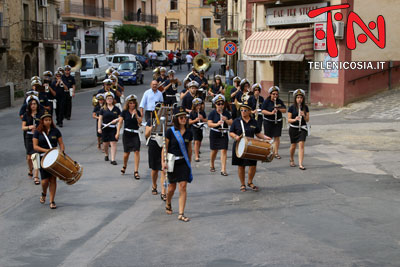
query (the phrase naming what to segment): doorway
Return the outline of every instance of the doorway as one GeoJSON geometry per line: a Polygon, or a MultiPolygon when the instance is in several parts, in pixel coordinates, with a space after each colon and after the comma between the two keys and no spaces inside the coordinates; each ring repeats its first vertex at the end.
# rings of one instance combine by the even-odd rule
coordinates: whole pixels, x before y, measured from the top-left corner
{"type": "Polygon", "coordinates": [[[193,30],[189,30],[188,45],[189,43],[189,50],[194,50],[194,44],[195,40],[193,30]]]}
{"type": "Polygon", "coordinates": [[[85,36],[85,54],[98,54],[98,37],[96,36],[85,36]]]}
{"type": "Polygon", "coordinates": [[[48,69],[49,71],[54,72],[54,49],[51,47],[45,47],[45,68],[46,72],[48,69]]]}

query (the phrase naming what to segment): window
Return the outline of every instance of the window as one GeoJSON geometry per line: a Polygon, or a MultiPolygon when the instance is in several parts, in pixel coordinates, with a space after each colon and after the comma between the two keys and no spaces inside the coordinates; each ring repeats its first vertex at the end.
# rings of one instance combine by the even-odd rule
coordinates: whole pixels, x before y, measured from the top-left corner
{"type": "Polygon", "coordinates": [[[174,21],[170,22],[170,29],[173,30],[177,30],[178,28],[178,22],[177,21],[174,21]]]}
{"type": "Polygon", "coordinates": [[[129,57],[127,56],[114,56],[113,61],[113,63],[120,63],[124,61],[128,61],[129,59],[129,57]]]}
{"type": "Polygon", "coordinates": [[[114,0],[108,0],[108,7],[112,10],[116,10],[115,3],[116,5],[116,1],[114,0]]]}
{"type": "Polygon", "coordinates": [[[177,10],[178,8],[178,0],[170,0],[170,10],[177,10]]]}
{"type": "Polygon", "coordinates": [[[202,30],[208,39],[209,38],[211,37],[211,18],[202,18],[202,30]]]}

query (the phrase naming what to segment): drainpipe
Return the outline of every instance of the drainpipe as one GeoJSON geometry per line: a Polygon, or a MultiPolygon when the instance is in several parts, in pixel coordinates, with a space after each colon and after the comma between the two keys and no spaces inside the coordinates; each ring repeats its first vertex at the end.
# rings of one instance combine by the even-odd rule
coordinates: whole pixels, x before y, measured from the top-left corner
{"type": "MultiPolygon", "coordinates": [[[[37,64],[37,73],[35,75],[39,76],[40,71],[39,70],[40,65],[39,64],[39,45],[38,43],[37,52],[36,50],[37,64]]],[[[38,1],[35,1],[35,23],[38,23],[38,1]]],[[[37,31],[37,25],[39,24],[34,25],[36,26],[35,29],[36,38],[38,38],[37,31]]]]}
{"type": "MultiPolygon", "coordinates": [[[[103,54],[107,54],[104,52],[106,51],[105,48],[105,42],[106,44],[105,40],[106,36],[105,38],[105,23],[103,20],[102,24],[103,40],[103,54]]],[[[102,0],[102,16],[104,20],[104,0],[102,0]]]]}

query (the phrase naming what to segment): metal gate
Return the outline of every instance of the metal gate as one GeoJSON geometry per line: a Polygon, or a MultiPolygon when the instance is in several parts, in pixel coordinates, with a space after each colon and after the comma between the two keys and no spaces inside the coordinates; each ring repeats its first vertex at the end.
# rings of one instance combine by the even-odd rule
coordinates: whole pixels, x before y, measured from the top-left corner
{"type": "Polygon", "coordinates": [[[10,86],[3,86],[5,87],[0,87],[0,109],[11,107],[11,101],[10,90],[10,86]]]}

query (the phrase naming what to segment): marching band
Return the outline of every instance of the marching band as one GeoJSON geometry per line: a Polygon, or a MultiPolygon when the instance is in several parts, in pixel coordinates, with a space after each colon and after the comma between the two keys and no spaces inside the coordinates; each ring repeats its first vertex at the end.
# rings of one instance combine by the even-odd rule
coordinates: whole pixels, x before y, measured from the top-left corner
{"type": "MultiPolygon", "coordinates": [[[[130,153],[134,152],[134,178],[140,180],[139,170],[141,139],[148,147],[148,164],[151,171],[152,184],[151,193],[158,196],[158,177],[161,172],[161,199],[166,202],[166,214],[172,214],[171,201],[178,183],[179,195],[179,220],[186,222],[191,220],[184,215],[187,195],[186,188],[193,178],[192,165],[192,140],[194,144],[194,162],[200,162],[200,151],[204,133],[209,127],[210,159],[210,172],[216,172],[215,163],[219,151],[221,152],[220,163],[222,176],[227,176],[227,156],[229,137],[233,140],[231,165],[238,166],[238,176],[240,183],[240,191],[245,192],[247,187],[254,191],[260,190],[253,182],[256,171],[257,161],[270,162],[273,158],[280,159],[279,149],[286,106],[279,97],[280,89],[277,85],[268,89],[268,96],[265,100],[261,95],[262,87],[259,83],[252,84],[245,78],[233,77],[233,86],[222,83],[221,75],[215,75],[213,84],[210,88],[204,69],[193,69],[182,82],[175,76],[175,71],[171,70],[167,72],[164,67],[157,67],[154,72],[151,88],[144,93],[139,105],[138,96],[131,94],[125,98],[123,84],[118,72],[111,68],[106,71],[108,76],[103,82],[103,87],[92,97],[93,108],[92,116],[96,121],[97,148],[105,153],[105,161],[110,161],[112,165],[117,165],[116,157],[117,143],[121,134],[123,146],[123,164],[120,174],[126,174],[130,153]],[[210,99],[212,103],[212,109],[206,115],[205,104],[210,99]],[[248,167],[247,184],[245,177],[245,167],[248,167]],[[183,90],[177,90],[183,84],[183,90]]],[[[50,70],[43,73],[43,84],[40,77],[32,77],[32,90],[28,92],[20,113],[29,171],[28,175],[34,178],[34,183],[39,184],[39,168],[34,166],[34,154],[38,152],[40,158],[45,157],[47,152],[58,145],[63,152],[64,146],[60,131],[54,126],[52,115],[55,108],[57,126],[63,127],[63,118],[71,119],[71,99],[75,94],[75,81],[70,74],[71,66],[66,66],[56,72],[54,81],[50,70]]],[[[299,143],[298,162],[299,169],[304,170],[304,146],[309,130],[309,109],[305,102],[305,91],[300,88],[293,92],[294,104],[289,107],[287,119],[289,124],[290,150],[290,166],[295,167],[294,154],[299,143]]],[[[48,188],[50,188],[50,208],[57,208],[54,201],[56,186],[55,175],[41,167],[40,169],[43,191],[39,201],[44,204],[48,188]]],[[[81,176],[79,164],[75,162],[80,174],[75,176],[68,184],[75,183],[81,176]]]]}

